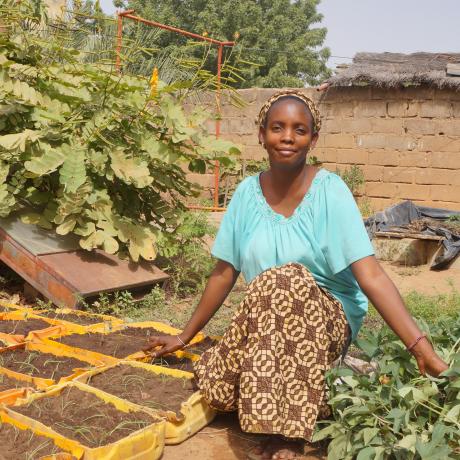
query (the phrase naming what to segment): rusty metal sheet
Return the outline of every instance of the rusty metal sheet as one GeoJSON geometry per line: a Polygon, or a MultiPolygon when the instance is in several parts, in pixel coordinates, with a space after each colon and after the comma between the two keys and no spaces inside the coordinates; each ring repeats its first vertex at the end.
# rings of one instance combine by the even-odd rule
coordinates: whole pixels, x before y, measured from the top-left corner
{"type": "Polygon", "coordinates": [[[10,216],[6,218],[0,218],[0,228],[2,229],[31,254],[36,255],[54,253],[79,249],[78,236],[71,234],[63,236],[57,235],[53,232],[48,231],[37,226],[23,223],[17,216],[10,216]]]}
{"type": "Polygon", "coordinates": [[[66,280],[81,296],[85,297],[102,292],[121,290],[150,285],[167,279],[169,276],[151,263],[146,262],[134,263],[100,251],[87,252],[82,250],[63,253],[43,255],[38,257],[43,264],[59,278],[66,280]]]}

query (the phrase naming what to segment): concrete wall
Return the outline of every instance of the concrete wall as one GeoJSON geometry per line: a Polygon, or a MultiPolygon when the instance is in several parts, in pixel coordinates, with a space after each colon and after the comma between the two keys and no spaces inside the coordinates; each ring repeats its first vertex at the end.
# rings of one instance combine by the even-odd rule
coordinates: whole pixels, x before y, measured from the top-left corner
{"type": "MultiPolygon", "coordinates": [[[[410,199],[418,204],[460,210],[460,94],[447,90],[438,90],[420,87],[391,90],[365,87],[332,88],[325,94],[306,88],[305,93],[318,100],[323,118],[323,126],[316,149],[311,153],[323,162],[324,167],[332,171],[355,164],[361,167],[365,175],[366,183],[362,193],[369,198],[372,208],[378,210],[405,199],[410,199]]],[[[266,155],[258,142],[257,131],[254,121],[261,106],[270,95],[277,90],[252,88],[238,92],[247,105],[240,110],[227,103],[223,104],[221,128],[223,136],[243,145],[243,159],[261,159],[266,155]]],[[[212,177],[195,178],[205,186],[212,186],[212,177]]]]}

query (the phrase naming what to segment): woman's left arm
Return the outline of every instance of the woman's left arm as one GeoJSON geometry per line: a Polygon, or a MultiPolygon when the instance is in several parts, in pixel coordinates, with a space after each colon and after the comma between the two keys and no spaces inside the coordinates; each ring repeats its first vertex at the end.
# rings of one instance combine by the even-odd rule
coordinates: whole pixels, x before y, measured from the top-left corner
{"type": "MultiPolygon", "coordinates": [[[[351,264],[351,269],[359,285],[363,291],[391,329],[395,332],[408,348],[423,334],[406,308],[397,288],[380,265],[374,256],[368,256],[351,264]]],[[[423,374],[427,373],[433,376],[437,376],[442,372],[448,368],[447,364],[436,354],[428,340],[423,339],[418,341],[411,351],[417,361],[420,372],[423,374]]]]}

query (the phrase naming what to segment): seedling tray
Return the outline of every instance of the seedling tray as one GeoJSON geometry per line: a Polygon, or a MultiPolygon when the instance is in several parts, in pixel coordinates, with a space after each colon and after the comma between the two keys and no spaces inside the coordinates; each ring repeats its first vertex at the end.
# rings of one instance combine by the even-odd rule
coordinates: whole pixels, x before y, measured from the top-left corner
{"type": "Polygon", "coordinates": [[[215,416],[215,411],[209,407],[196,387],[191,373],[133,361],[122,361],[116,365],[92,370],[78,377],[76,381],[85,383],[99,390],[130,401],[148,411],[161,416],[167,420],[165,431],[165,444],[178,444],[194,434],[213,420],[215,416]]]}
{"type": "Polygon", "coordinates": [[[66,333],[78,333],[83,334],[89,332],[102,332],[110,330],[116,326],[120,326],[123,324],[123,320],[111,316],[105,315],[94,314],[82,311],[66,308],[61,308],[59,309],[42,311],[38,316],[55,325],[61,325],[66,329],[66,333]]]}
{"type": "Polygon", "coordinates": [[[27,375],[25,375],[14,373],[5,368],[0,368],[0,404],[11,405],[19,398],[26,398],[30,392],[33,391],[33,378],[27,375]]]}
{"type": "Polygon", "coordinates": [[[46,343],[36,343],[28,342],[0,349],[0,371],[9,377],[28,382],[39,389],[45,389],[50,386],[72,380],[92,367],[100,367],[107,363],[96,358],[83,354],[75,353],[71,350],[61,350],[46,343]]]}
{"type": "MultiPolygon", "coordinates": [[[[111,332],[98,332],[82,334],[76,333],[62,335],[46,342],[52,342],[57,346],[64,350],[72,350],[74,353],[87,352],[110,364],[115,364],[121,359],[128,359],[144,361],[152,361],[151,356],[141,351],[147,342],[147,337],[141,333],[146,329],[136,326],[129,326],[127,327],[115,327],[111,332]]],[[[186,351],[178,351],[173,354],[154,361],[154,364],[164,365],[183,370],[191,371],[193,367],[192,362],[200,358],[199,357],[186,351]]],[[[145,326],[153,330],[152,326],[145,326]]],[[[158,332],[164,334],[167,332],[158,332]]]]}
{"type": "Polygon", "coordinates": [[[138,406],[78,382],[70,382],[55,387],[44,393],[34,393],[24,400],[18,400],[13,408],[2,407],[1,412],[4,419],[30,429],[35,433],[53,438],[59,446],[63,446],[78,458],[82,457],[86,460],[154,460],[160,457],[163,449],[165,421],[151,413],[141,410],[138,406]],[[102,439],[107,439],[107,444],[96,446],[102,439]],[[141,426],[134,431],[128,426],[141,426]]]}
{"type": "Polygon", "coordinates": [[[0,423],[0,440],[2,460],[25,460],[29,459],[36,460],[75,460],[75,457],[68,453],[61,447],[57,446],[53,439],[45,436],[36,435],[33,431],[26,429],[10,423],[0,423]]]}
{"type": "Polygon", "coordinates": [[[54,324],[46,318],[43,318],[29,311],[21,310],[6,312],[0,315],[0,340],[4,343],[11,345],[24,342],[26,340],[30,340],[32,336],[45,337],[55,335],[59,335],[65,332],[64,326],[54,324]]]}

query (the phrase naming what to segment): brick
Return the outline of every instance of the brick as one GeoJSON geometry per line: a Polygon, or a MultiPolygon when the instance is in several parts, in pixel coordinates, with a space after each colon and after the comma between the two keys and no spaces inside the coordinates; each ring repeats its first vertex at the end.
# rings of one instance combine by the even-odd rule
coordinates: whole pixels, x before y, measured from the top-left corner
{"type": "Polygon", "coordinates": [[[331,172],[335,173],[337,169],[337,164],[334,162],[324,162],[322,165],[323,168],[331,172]]]}
{"type": "Polygon", "coordinates": [[[452,185],[453,186],[437,185],[430,185],[430,196],[432,200],[437,201],[445,201],[460,200],[460,186],[456,186],[452,185]]]}
{"type": "Polygon", "coordinates": [[[256,160],[259,161],[265,158],[267,158],[267,154],[265,150],[260,146],[248,146],[243,149],[240,159],[252,160],[256,160]]]}
{"type": "Polygon", "coordinates": [[[384,198],[379,198],[371,197],[370,199],[369,197],[371,208],[375,211],[373,212],[382,211],[393,204],[395,204],[398,200],[394,199],[384,198]]]}
{"type": "Polygon", "coordinates": [[[214,186],[214,175],[212,174],[206,174],[190,173],[186,175],[188,180],[197,184],[204,188],[210,188],[214,186]]]}
{"type": "Polygon", "coordinates": [[[397,184],[380,182],[369,182],[371,183],[366,183],[365,188],[365,195],[369,197],[395,198],[397,195],[397,184]]]}
{"type": "Polygon", "coordinates": [[[454,177],[458,172],[447,169],[437,169],[425,168],[423,169],[418,169],[416,173],[416,184],[429,184],[450,185],[454,185],[454,177]]]}
{"type": "Polygon", "coordinates": [[[406,101],[390,101],[387,105],[387,112],[390,117],[401,117],[401,118],[406,116],[408,107],[408,102],[406,101]]]}
{"type": "Polygon", "coordinates": [[[415,168],[387,167],[384,171],[384,182],[401,183],[406,183],[410,184],[414,182],[415,176],[415,168]]]}
{"type": "Polygon", "coordinates": [[[460,152],[433,152],[429,155],[431,156],[431,166],[434,168],[440,168],[453,169],[460,170],[460,152]]]}
{"type": "Polygon", "coordinates": [[[415,101],[409,101],[407,110],[405,116],[406,117],[414,117],[419,116],[421,108],[421,102],[415,101]]]}
{"type": "Polygon", "coordinates": [[[456,137],[460,137],[460,119],[451,119],[447,120],[441,120],[437,122],[437,130],[436,128],[437,134],[438,134],[456,137]]]}
{"type": "Polygon", "coordinates": [[[322,162],[332,163],[336,163],[337,161],[337,149],[333,148],[318,148],[314,150],[312,154],[316,156],[322,162]]]}
{"type": "Polygon", "coordinates": [[[434,89],[427,86],[408,86],[399,90],[400,97],[403,98],[417,100],[429,100],[434,99],[435,92],[434,89]]]}
{"type": "Polygon", "coordinates": [[[433,99],[438,100],[459,101],[460,101],[460,92],[450,89],[436,89],[435,92],[433,99]]]}
{"type": "Polygon", "coordinates": [[[453,107],[453,116],[457,118],[460,118],[460,102],[454,102],[452,103],[453,107]]]}
{"type": "Polygon", "coordinates": [[[403,151],[399,153],[399,166],[408,167],[429,167],[431,164],[431,154],[427,152],[409,151],[403,151]]]}
{"type": "Polygon", "coordinates": [[[257,128],[253,120],[246,117],[242,117],[238,118],[229,118],[229,132],[239,134],[250,134],[255,135],[257,132],[257,128]]]}
{"type": "Polygon", "coordinates": [[[416,148],[418,144],[414,138],[407,137],[394,135],[385,134],[371,134],[367,135],[361,135],[357,137],[357,146],[364,148],[382,148],[396,150],[412,150],[416,148]]]}
{"type": "Polygon", "coordinates": [[[368,160],[370,165],[394,166],[397,166],[399,163],[399,156],[398,152],[394,151],[386,150],[377,150],[369,152],[368,160]]]}
{"type": "Polygon", "coordinates": [[[382,118],[370,119],[371,127],[371,131],[375,133],[383,133],[396,134],[398,135],[403,134],[403,124],[402,120],[398,119],[382,118]]]}
{"type": "Polygon", "coordinates": [[[348,148],[353,148],[355,145],[355,140],[353,135],[347,134],[332,134],[324,136],[325,147],[348,148]]]}
{"type": "Polygon", "coordinates": [[[441,152],[460,152],[460,138],[455,139],[451,137],[445,136],[426,136],[419,140],[418,146],[418,150],[422,151],[441,152]]]}
{"type": "Polygon", "coordinates": [[[354,106],[352,102],[338,102],[334,103],[322,104],[321,111],[325,118],[329,118],[340,117],[340,118],[353,116],[353,110],[354,106]]]}
{"type": "Polygon", "coordinates": [[[403,123],[404,127],[407,131],[408,134],[415,134],[434,135],[437,130],[437,123],[433,120],[424,119],[416,118],[411,119],[405,119],[403,123]]]}
{"type": "Polygon", "coordinates": [[[350,87],[333,87],[328,89],[326,97],[328,102],[344,101],[349,102],[351,101],[368,100],[371,98],[371,88],[368,86],[361,86],[363,87],[355,86],[350,87]]]}
{"type": "Polygon", "coordinates": [[[456,211],[460,211],[460,202],[444,201],[435,201],[429,200],[427,201],[419,202],[415,202],[415,204],[424,206],[433,207],[444,209],[452,210],[456,211]]]}
{"type": "Polygon", "coordinates": [[[363,134],[372,132],[372,126],[371,119],[367,118],[351,118],[347,119],[343,119],[339,120],[340,125],[343,133],[363,134]]]}
{"type": "Polygon", "coordinates": [[[362,167],[365,178],[365,180],[371,182],[381,181],[383,180],[384,170],[384,166],[366,165],[362,167]]]}
{"type": "Polygon", "coordinates": [[[378,100],[372,100],[370,101],[358,102],[354,109],[354,115],[357,117],[385,117],[387,113],[387,102],[378,100]]]}
{"type": "Polygon", "coordinates": [[[325,119],[321,129],[321,135],[328,134],[341,133],[342,131],[342,122],[340,119],[336,118],[331,118],[333,119],[325,119]]]}
{"type": "Polygon", "coordinates": [[[430,194],[430,187],[422,185],[414,184],[398,184],[397,197],[402,200],[407,200],[405,199],[414,200],[424,200],[429,198],[430,194]]]}
{"type": "Polygon", "coordinates": [[[426,101],[422,102],[421,106],[420,115],[421,117],[436,118],[448,118],[452,116],[452,105],[450,101],[434,100],[432,101],[426,101]]]}
{"type": "Polygon", "coordinates": [[[363,149],[339,149],[337,152],[337,163],[346,164],[360,164],[362,165],[368,163],[368,151],[363,149]]]}

